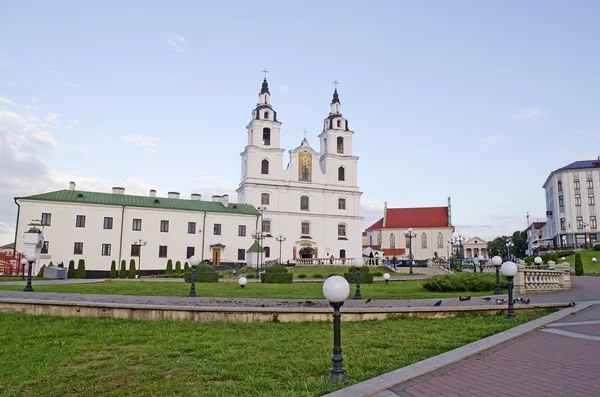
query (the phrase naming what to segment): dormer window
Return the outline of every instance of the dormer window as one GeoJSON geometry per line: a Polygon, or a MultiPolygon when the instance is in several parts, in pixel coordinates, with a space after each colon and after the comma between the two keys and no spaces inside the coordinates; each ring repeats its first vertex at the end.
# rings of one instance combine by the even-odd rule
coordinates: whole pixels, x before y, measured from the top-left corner
{"type": "Polygon", "coordinates": [[[270,146],[271,132],[270,128],[263,128],[263,134],[262,138],[263,142],[263,145],[268,146],[270,146]]]}

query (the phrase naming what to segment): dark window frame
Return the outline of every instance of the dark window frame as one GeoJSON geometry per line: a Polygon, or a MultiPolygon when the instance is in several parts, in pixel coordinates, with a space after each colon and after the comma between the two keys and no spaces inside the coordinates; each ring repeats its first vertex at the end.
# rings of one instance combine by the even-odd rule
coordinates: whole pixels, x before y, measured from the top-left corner
{"type": "Polygon", "coordinates": [[[132,226],[132,231],[141,231],[142,227],[142,219],[136,218],[137,219],[133,219],[132,226]],[[137,229],[136,227],[137,224],[137,229]]]}
{"type": "Polygon", "coordinates": [[[101,256],[111,256],[111,244],[109,244],[103,243],[102,246],[101,252],[101,256]]]}
{"type": "Polygon", "coordinates": [[[73,254],[76,255],[83,255],[83,242],[75,242],[74,245],[74,249],[73,254]]]}
{"type": "Polygon", "coordinates": [[[269,162],[267,159],[263,159],[261,162],[261,174],[264,175],[268,175],[269,173],[269,162]]]}
{"type": "Polygon", "coordinates": [[[159,250],[158,257],[161,258],[166,258],[168,254],[168,246],[159,246],[159,250]]]}
{"type": "Polygon", "coordinates": [[[113,228],[113,217],[104,217],[103,225],[103,229],[108,230],[112,230],[113,228]]]}
{"type": "Polygon", "coordinates": [[[309,196],[304,195],[300,197],[300,210],[305,211],[309,211],[310,209],[310,200],[309,196]]]}
{"type": "Polygon", "coordinates": [[[345,181],[345,168],[341,166],[338,169],[338,181],[345,181]]]}
{"type": "Polygon", "coordinates": [[[138,244],[132,244],[131,247],[130,256],[133,257],[139,257],[140,255],[141,250],[141,246],[138,244]]]}
{"type": "Polygon", "coordinates": [[[346,210],[346,199],[344,198],[338,198],[338,210],[346,210]]]}
{"type": "Polygon", "coordinates": [[[241,248],[242,249],[238,249],[238,254],[237,259],[238,261],[242,261],[246,260],[246,253],[245,249],[241,248]]]}
{"type": "Polygon", "coordinates": [[[86,220],[86,216],[84,215],[76,215],[76,227],[85,228],[86,220]]]}
{"type": "Polygon", "coordinates": [[[190,259],[191,257],[195,255],[195,246],[189,246],[187,247],[186,248],[186,259],[190,259]],[[191,251],[191,256],[190,254],[191,251]]]}
{"type": "Polygon", "coordinates": [[[47,240],[45,240],[43,244],[43,246],[41,250],[41,254],[48,254],[49,246],[49,241],[47,240]]]}
{"type": "Polygon", "coordinates": [[[238,225],[238,236],[242,237],[246,236],[247,229],[246,225],[238,225]]]}
{"type": "Polygon", "coordinates": [[[51,226],[51,213],[42,213],[41,220],[41,225],[44,226],[51,226]]]}
{"type": "Polygon", "coordinates": [[[188,228],[187,233],[190,234],[194,234],[196,233],[196,229],[197,225],[196,222],[188,222],[188,228]]]}
{"type": "Polygon", "coordinates": [[[222,224],[218,223],[214,223],[216,224],[213,224],[213,235],[221,235],[222,231],[222,224]]]}
{"type": "Polygon", "coordinates": [[[310,222],[301,222],[301,235],[306,236],[310,235],[310,226],[311,226],[310,222]],[[305,227],[306,229],[306,234],[305,231],[305,227]]]}
{"type": "Polygon", "coordinates": [[[161,220],[160,223],[160,232],[163,232],[168,233],[169,231],[169,221],[167,220],[161,220]]]}

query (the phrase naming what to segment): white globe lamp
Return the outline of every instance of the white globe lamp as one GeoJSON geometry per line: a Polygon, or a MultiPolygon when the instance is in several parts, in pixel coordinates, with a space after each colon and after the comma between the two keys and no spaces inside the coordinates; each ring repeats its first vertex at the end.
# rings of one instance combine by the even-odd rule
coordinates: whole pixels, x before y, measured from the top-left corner
{"type": "Polygon", "coordinates": [[[510,261],[506,261],[502,266],[500,270],[507,279],[508,283],[508,306],[507,319],[513,319],[517,317],[514,311],[513,292],[513,278],[517,273],[518,269],[516,264],[510,261]]]}
{"type": "Polygon", "coordinates": [[[389,273],[384,273],[383,277],[386,283],[387,285],[389,281],[391,276],[390,275],[389,273]]]}
{"type": "Polygon", "coordinates": [[[534,259],[534,263],[538,266],[542,264],[543,260],[540,256],[536,256],[534,259]]]}
{"type": "Polygon", "coordinates": [[[238,282],[241,288],[244,288],[246,285],[248,281],[246,277],[240,277],[240,280],[239,278],[238,282]]]}

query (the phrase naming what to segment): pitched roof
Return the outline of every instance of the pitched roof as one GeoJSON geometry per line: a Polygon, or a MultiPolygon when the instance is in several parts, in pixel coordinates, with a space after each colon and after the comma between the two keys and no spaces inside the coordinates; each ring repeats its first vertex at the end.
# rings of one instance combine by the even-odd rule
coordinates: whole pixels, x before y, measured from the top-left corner
{"type": "Polygon", "coordinates": [[[533,222],[532,224],[534,228],[535,229],[539,229],[543,228],[543,226],[547,223],[545,222],[533,222]]]}
{"type": "Polygon", "coordinates": [[[256,241],[254,241],[254,242],[251,246],[246,252],[248,253],[252,253],[265,252],[265,249],[259,245],[260,244],[256,241]]]}
{"type": "Polygon", "coordinates": [[[580,169],[591,168],[600,167],[600,157],[599,159],[593,160],[576,161],[570,164],[560,168],[554,171],[559,171],[575,169],[580,169]]]}
{"type": "Polygon", "coordinates": [[[251,205],[243,204],[231,203],[226,207],[220,202],[193,200],[158,197],[127,195],[107,193],[73,190],[60,190],[41,194],[18,198],[18,199],[42,201],[92,204],[122,206],[178,210],[190,211],[213,212],[252,215],[259,216],[258,210],[251,205]]]}
{"type": "MultiPolygon", "coordinates": [[[[419,208],[388,208],[387,212],[385,229],[394,229],[421,228],[444,227],[448,227],[448,207],[421,207],[419,208]]],[[[372,230],[383,229],[383,217],[366,230],[372,230]]]]}
{"type": "Polygon", "coordinates": [[[396,256],[400,256],[404,254],[405,253],[405,249],[401,248],[395,249],[390,248],[388,249],[384,249],[384,256],[389,256],[391,257],[396,256]]]}

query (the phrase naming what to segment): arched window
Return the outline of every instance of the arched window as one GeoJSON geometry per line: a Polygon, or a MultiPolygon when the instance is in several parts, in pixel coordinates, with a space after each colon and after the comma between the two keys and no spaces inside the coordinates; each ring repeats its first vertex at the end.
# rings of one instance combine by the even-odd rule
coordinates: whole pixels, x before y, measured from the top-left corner
{"type": "Polygon", "coordinates": [[[271,231],[271,227],[270,229],[271,223],[271,221],[269,220],[263,220],[262,223],[262,232],[266,233],[270,233],[271,231]]]}
{"type": "Polygon", "coordinates": [[[310,234],[310,223],[308,222],[302,222],[301,225],[301,235],[304,236],[309,236],[310,234]]]}
{"type": "Polygon", "coordinates": [[[336,125],[338,128],[341,127],[341,120],[338,119],[336,122],[336,125]]]}
{"type": "Polygon", "coordinates": [[[265,258],[269,258],[270,256],[270,247],[266,246],[264,248],[264,254],[265,258]]]}
{"type": "Polygon", "coordinates": [[[338,237],[346,237],[346,225],[342,223],[338,224],[338,237]]]}
{"type": "Polygon", "coordinates": [[[270,112],[266,111],[264,113],[264,118],[267,119],[269,118],[269,113],[270,112]]]}
{"type": "Polygon", "coordinates": [[[270,203],[270,195],[267,193],[261,193],[261,205],[269,205],[270,203]]]}
{"type": "Polygon", "coordinates": [[[558,181],[558,191],[561,192],[562,192],[563,188],[562,190],[562,181],[558,181]]]}
{"type": "Polygon", "coordinates": [[[344,138],[342,137],[337,137],[337,153],[343,154],[344,152],[344,138]]]}
{"type": "Polygon", "coordinates": [[[395,236],[392,232],[392,234],[390,234],[390,247],[391,249],[395,248],[395,236]]]}
{"type": "Polygon", "coordinates": [[[427,237],[426,233],[422,233],[421,238],[421,245],[423,249],[426,249],[427,247],[427,237]]]}
{"type": "Polygon", "coordinates": [[[377,237],[377,245],[381,246],[382,242],[382,235],[380,232],[377,237]]]}
{"type": "Polygon", "coordinates": [[[346,208],[346,199],[344,198],[338,198],[338,209],[341,210],[345,210],[346,208]]]}
{"type": "Polygon", "coordinates": [[[444,240],[443,235],[440,231],[437,235],[437,247],[438,249],[442,249],[443,247],[443,242],[444,240]]]}
{"type": "Polygon", "coordinates": [[[339,167],[338,170],[338,180],[341,181],[345,181],[345,169],[343,167],[339,167]]]}
{"type": "Polygon", "coordinates": [[[309,210],[309,197],[307,196],[301,196],[301,206],[300,204],[301,210],[309,210]]]}
{"type": "Polygon", "coordinates": [[[263,135],[262,139],[263,141],[263,145],[270,146],[271,135],[271,131],[270,128],[263,128],[263,135]]]}
{"type": "Polygon", "coordinates": [[[264,159],[261,164],[261,174],[269,174],[269,164],[268,160],[264,159]]]}
{"type": "Polygon", "coordinates": [[[346,253],[345,249],[341,249],[339,253],[339,258],[346,258],[346,253]]]}

